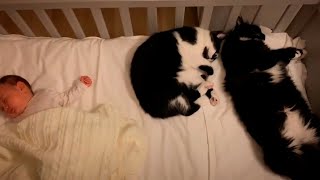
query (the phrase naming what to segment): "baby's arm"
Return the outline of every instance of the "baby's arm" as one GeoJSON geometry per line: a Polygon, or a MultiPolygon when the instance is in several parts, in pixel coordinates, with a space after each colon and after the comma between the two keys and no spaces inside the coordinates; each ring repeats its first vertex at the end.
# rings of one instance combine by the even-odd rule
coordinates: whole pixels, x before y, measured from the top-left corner
{"type": "Polygon", "coordinates": [[[65,106],[77,100],[78,100],[85,90],[87,88],[91,86],[92,82],[91,78],[87,76],[81,76],[80,78],[70,89],[63,93],[59,94],[59,105],[61,106],[65,106]]]}

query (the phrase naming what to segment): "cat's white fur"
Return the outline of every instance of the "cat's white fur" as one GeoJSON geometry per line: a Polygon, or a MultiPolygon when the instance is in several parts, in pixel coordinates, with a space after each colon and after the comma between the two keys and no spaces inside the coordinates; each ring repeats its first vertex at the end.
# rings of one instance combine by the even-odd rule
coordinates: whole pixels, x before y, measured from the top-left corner
{"type": "Polygon", "coordinates": [[[294,151],[299,154],[303,152],[299,151],[301,144],[309,144],[316,143],[320,140],[316,137],[316,130],[313,128],[309,128],[309,123],[305,124],[303,119],[300,115],[298,111],[293,111],[292,112],[290,108],[285,108],[284,111],[286,113],[287,117],[284,123],[284,128],[283,128],[281,133],[283,137],[288,139],[292,139],[292,141],[289,145],[289,147],[294,147],[294,151]]]}
{"type": "MultiPolygon", "coordinates": [[[[289,147],[293,147],[295,152],[299,154],[303,153],[300,149],[301,144],[316,143],[320,140],[316,137],[316,130],[313,128],[309,128],[309,123],[305,124],[303,119],[297,110],[293,111],[289,108],[285,108],[284,111],[285,112],[287,117],[284,123],[284,126],[281,132],[281,133],[283,137],[288,139],[292,139],[292,141],[289,145],[289,147]]],[[[283,78],[283,72],[282,68],[280,64],[276,64],[276,65],[264,71],[271,74],[272,79],[272,83],[280,83],[283,78]]],[[[295,55],[294,59],[301,57],[301,54],[298,50],[295,55]]]]}
{"type": "Polygon", "coordinates": [[[196,28],[197,32],[197,39],[196,44],[193,45],[188,42],[182,40],[179,34],[180,33],[174,32],[174,35],[178,42],[178,50],[181,56],[182,65],[181,66],[182,71],[178,72],[177,80],[181,83],[185,83],[187,86],[194,85],[198,85],[204,81],[201,77],[201,71],[197,68],[201,65],[205,65],[210,66],[212,61],[205,59],[202,55],[204,48],[207,47],[208,49],[208,54],[211,58],[216,51],[212,41],[211,40],[210,31],[204,29],[196,28]]]}
{"type": "Polygon", "coordinates": [[[283,75],[283,71],[281,66],[280,64],[276,64],[276,65],[264,71],[266,72],[270,74],[271,74],[272,82],[273,83],[278,83],[282,81],[284,77],[283,75]]]}
{"type": "Polygon", "coordinates": [[[183,96],[182,95],[178,96],[174,99],[170,101],[169,106],[169,107],[174,108],[178,106],[182,108],[180,109],[185,112],[189,109],[190,106],[189,105],[186,101],[185,98],[181,97],[183,96]]]}

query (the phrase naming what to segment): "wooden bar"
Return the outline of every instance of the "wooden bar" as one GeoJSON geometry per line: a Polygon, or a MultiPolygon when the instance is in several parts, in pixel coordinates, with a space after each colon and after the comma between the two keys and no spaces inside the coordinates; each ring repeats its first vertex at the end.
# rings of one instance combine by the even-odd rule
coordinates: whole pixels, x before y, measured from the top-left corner
{"type": "Polygon", "coordinates": [[[68,8],[66,9],[62,9],[63,12],[70,25],[74,32],[77,38],[85,38],[85,35],[79,22],[74,13],[72,9],[68,8]]]}
{"type": "Polygon", "coordinates": [[[0,34],[4,34],[4,35],[9,33],[7,32],[6,29],[5,30],[1,24],[0,25],[0,34]]]}
{"type": "Polygon", "coordinates": [[[52,22],[51,19],[50,19],[45,11],[46,10],[41,9],[38,9],[34,10],[35,13],[38,17],[43,25],[52,37],[61,37],[61,36],[52,22]]]}
{"type": "Polygon", "coordinates": [[[8,15],[19,28],[22,32],[24,35],[32,37],[36,35],[33,32],[23,19],[19,14],[17,11],[13,10],[6,10],[6,12],[8,15]]]}
{"type": "Polygon", "coordinates": [[[148,29],[150,34],[151,34],[158,31],[158,27],[157,12],[157,8],[155,7],[150,7],[148,8],[147,9],[148,25],[148,29]]]}
{"type": "Polygon", "coordinates": [[[120,8],[119,8],[121,20],[122,23],[125,36],[133,36],[133,32],[131,20],[129,9],[130,8],[124,7],[120,8]]]}
{"type": "Polygon", "coordinates": [[[269,5],[276,6],[281,3],[294,4],[318,4],[320,0],[240,0],[202,0],[67,0],[27,0],[0,0],[0,10],[11,9],[17,9],[21,10],[26,9],[33,9],[37,8],[48,9],[76,8],[109,8],[132,7],[176,7],[180,6],[189,7],[212,6],[221,6],[242,5],[240,6],[249,5],[269,5]]]}
{"type": "Polygon", "coordinates": [[[234,27],[236,23],[236,21],[239,16],[241,12],[242,6],[233,6],[228,19],[227,22],[226,27],[225,25],[224,31],[228,31],[234,27]]]}
{"type": "Polygon", "coordinates": [[[205,7],[204,7],[201,18],[200,27],[206,29],[208,29],[210,25],[211,17],[212,17],[213,7],[211,6],[207,6],[205,7]]]}
{"type": "Polygon", "coordinates": [[[244,20],[250,23],[252,23],[254,20],[260,8],[260,6],[246,6],[242,8],[241,15],[244,20]]]}
{"type": "Polygon", "coordinates": [[[292,21],[300,10],[302,6],[303,5],[290,5],[288,9],[286,11],[283,16],[278,23],[274,31],[275,32],[281,32],[286,30],[289,26],[292,21]]]}
{"type": "Polygon", "coordinates": [[[212,18],[210,23],[210,27],[209,29],[213,31],[224,31],[226,24],[228,20],[228,18],[232,9],[232,6],[226,6],[222,7],[214,7],[212,15],[212,18]]]}
{"type": "Polygon", "coordinates": [[[176,7],[175,14],[175,25],[176,29],[178,27],[182,27],[184,24],[185,8],[186,7],[176,7]]]}
{"type": "Polygon", "coordinates": [[[90,9],[94,19],[96,25],[99,32],[101,38],[105,38],[109,39],[110,37],[107,27],[105,22],[100,8],[92,8],[90,9]]]}
{"type": "Polygon", "coordinates": [[[261,7],[254,21],[255,24],[262,25],[272,29],[274,29],[277,24],[285,11],[286,11],[288,5],[286,4],[278,4],[277,6],[271,5],[265,5],[261,7]]]}
{"type": "Polygon", "coordinates": [[[295,37],[299,35],[299,34],[304,28],[312,18],[315,14],[317,10],[317,7],[312,5],[307,5],[309,6],[303,6],[298,13],[295,18],[291,23],[287,29],[286,28],[286,32],[292,37],[295,37]]]}

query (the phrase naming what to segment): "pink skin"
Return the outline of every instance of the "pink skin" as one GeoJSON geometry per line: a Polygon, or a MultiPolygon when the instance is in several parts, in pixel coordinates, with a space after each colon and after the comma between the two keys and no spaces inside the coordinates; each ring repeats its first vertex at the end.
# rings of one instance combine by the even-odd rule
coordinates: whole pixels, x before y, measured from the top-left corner
{"type": "Polygon", "coordinates": [[[90,87],[92,85],[92,81],[90,77],[86,76],[81,76],[80,79],[81,82],[88,87],[90,87]]]}
{"type": "Polygon", "coordinates": [[[31,92],[27,86],[22,82],[19,82],[15,85],[5,84],[1,84],[0,87],[0,108],[2,112],[4,112],[5,115],[10,118],[14,118],[18,116],[23,113],[28,103],[31,99],[33,96],[31,92]]]}
{"type": "MultiPolygon", "coordinates": [[[[212,96],[210,99],[210,103],[213,107],[214,106],[218,104],[218,99],[216,97],[212,96]]],[[[214,84],[210,82],[206,82],[206,83],[204,87],[208,89],[213,89],[214,84]]]]}
{"type": "Polygon", "coordinates": [[[218,104],[218,99],[215,97],[211,97],[210,99],[210,103],[213,107],[214,106],[218,104]]]}

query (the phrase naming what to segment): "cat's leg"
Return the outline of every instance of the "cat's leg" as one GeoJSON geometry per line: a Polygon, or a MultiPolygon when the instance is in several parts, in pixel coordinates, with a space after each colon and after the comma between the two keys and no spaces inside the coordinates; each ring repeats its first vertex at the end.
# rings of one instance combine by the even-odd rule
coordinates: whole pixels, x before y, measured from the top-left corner
{"type": "Polygon", "coordinates": [[[272,69],[276,69],[284,64],[285,66],[289,64],[292,59],[296,59],[302,56],[303,52],[303,50],[292,47],[287,47],[289,48],[284,48],[271,50],[264,52],[266,53],[261,56],[261,61],[259,65],[258,66],[258,70],[262,71],[267,70],[269,69],[273,71],[272,69]]]}
{"type": "Polygon", "coordinates": [[[188,110],[187,111],[183,111],[182,114],[182,115],[187,116],[189,116],[193,114],[200,109],[200,105],[196,104],[193,102],[191,102],[188,110]]]}
{"type": "Polygon", "coordinates": [[[282,63],[288,64],[292,59],[296,59],[300,58],[303,54],[303,50],[301,49],[296,48],[292,47],[287,47],[289,48],[284,48],[272,50],[270,52],[271,57],[269,58],[271,59],[277,62],[274,63],[280,62],[284,62],[282,63]]]}
{"type": "Polygon", "coordinates": [[[206,93],[205,95],[208,97],[211,105],[214,106],[218,104],[218,99],[216,95],[213,90],[214,89],[209,89],[206,93]]]}
{"type": "Polygon", "coordinates": [[[204,95],[209,91],[212,89],[213,89],[213,83],[208,81],[205,81],[199,85],[197,89],[198,92],[200,96],[198,98],[194,99],[194,101],[200,97],[204,95]]]}
{"type": "Polygon", "coordinates": [[[180,86],[182,87],[183,97],[188,104],[188,108],[186,110],[182,111],[180,111],[180,114],[185,116],[189,116],[191,115],[200,109],[200,105],[194,103],[194,101],[200,97],[202,92],[204,91],[206,87],[203,85],[198,89],[194,89],[191,85],[191,87],[184,85],[180,86]]]}
{"type": "MultiPolygon", "coordinates": [[[[190,105],[187,111],[183,112],[182,115],[189,116],[193,114],[194,113],[199,110],[200,106],[200,105],[195,103],[195,101],[199,98],[204,95],[212,92],[213,87],[213,83],[211,82],[206,81],[199,85],[197,89],[191,88],[186,87],[183,92],[186,97],[189,101],[189,105],[190,105]]],[[[213,101],[211,102],[210,100],[210,103],[213,103],[214,100],[212,99],[213,101]]]]}
{"type": "Polygon", "coordinates": [[[199,85],[196,89],[194,88],[185,86],[182,91],[183,91],[183,94],[188,98],[189,102],[193,102],[195,101],[202,96],[206,94],[207,91],[213,88],[213,83],[211,82],[205,81],[199,85]]]}

